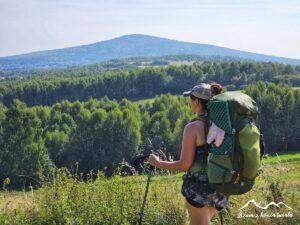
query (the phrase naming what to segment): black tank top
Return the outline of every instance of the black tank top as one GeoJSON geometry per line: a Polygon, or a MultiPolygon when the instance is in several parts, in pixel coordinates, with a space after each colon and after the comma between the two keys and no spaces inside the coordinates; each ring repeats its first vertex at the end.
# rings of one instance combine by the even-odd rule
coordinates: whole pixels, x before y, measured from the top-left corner
{"type": "Polygon", "coordinates": [[[206,166],[207,162],[207,158],[209,153],[208,151],[208,149],[209,151],[208,146],[204,145],[200,146],[196,146],[196,153],[195,160],[198,159],[200,159],[201,165],[206,166]]]}

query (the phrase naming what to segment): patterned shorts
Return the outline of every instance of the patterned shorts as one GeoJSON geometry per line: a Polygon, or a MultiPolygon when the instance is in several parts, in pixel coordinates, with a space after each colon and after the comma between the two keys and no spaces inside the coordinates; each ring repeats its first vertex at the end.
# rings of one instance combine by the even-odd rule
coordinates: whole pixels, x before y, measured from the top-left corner
{"type": "Polygon", "coordinates": [[[220,211],[227,206],[229,196],[221,193],[216,192],[209,184],[208,179],[207,173],[205,171],[201,171],[193,174],[188,173],[188,172],[183,175],[183,183],[181,191],[182,195],[186,198],[187,202],[188,202],[195,207],[200,208],[206,205],[215,207],[218,211],[220,211]]]}

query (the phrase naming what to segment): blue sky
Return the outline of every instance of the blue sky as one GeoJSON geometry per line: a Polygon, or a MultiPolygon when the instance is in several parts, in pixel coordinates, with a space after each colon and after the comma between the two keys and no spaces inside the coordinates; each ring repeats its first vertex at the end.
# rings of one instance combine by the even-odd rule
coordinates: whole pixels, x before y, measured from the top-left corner
{"type": "Polygon", "coordinates": [[[179,40],[210,44],[253,52],[300,59],[300,0],[281,1],[277,0],[245,0],[241,1],[225,0],[115,0],[0,0],[0,56],[20,54],[35,51],[61,48],[97,42],[132,33],[139,33],[179,40]]]}

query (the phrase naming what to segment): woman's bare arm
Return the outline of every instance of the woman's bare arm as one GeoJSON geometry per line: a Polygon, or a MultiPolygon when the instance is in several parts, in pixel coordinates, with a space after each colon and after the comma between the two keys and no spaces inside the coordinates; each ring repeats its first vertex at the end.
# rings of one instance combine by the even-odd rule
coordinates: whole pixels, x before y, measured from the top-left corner
{"type": "Polygon", "coordinates": [[[175,171],[186,171],[189,169],[193,162],[195,155],[196,136],[193,128],[193,124],[187,124],[184,129],[183,133],[182,146],[181,151],[181,155],[179,160],[170,162],[170,161],[159,161],[155,166],[161,169],[163,169],[175,171]]]}

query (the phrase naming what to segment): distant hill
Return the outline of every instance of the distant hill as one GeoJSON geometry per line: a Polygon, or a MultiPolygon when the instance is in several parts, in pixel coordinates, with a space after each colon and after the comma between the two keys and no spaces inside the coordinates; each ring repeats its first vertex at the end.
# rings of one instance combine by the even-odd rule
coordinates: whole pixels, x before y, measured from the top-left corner
{"type": "Polygon", "coordinates": [[[300,64],[300,59],[293,59],[266,55],[237,50],[211,45],[186,42],[173,40],[146,35],[137,34],[123,36],[109,40],[99,42],[92,44],[54,50],[43,51],[7,57],[0,57],[0,70],[4,71],[26,69],[47,69],[86,65],[113,59],[121,59],[133,57],[152,57],[172,55],[194,55],[206,57],[226,57],[246,59],[258,61],[269,61],[290,64],[300,64]]]}

